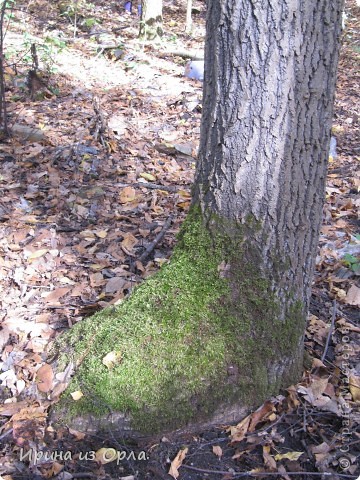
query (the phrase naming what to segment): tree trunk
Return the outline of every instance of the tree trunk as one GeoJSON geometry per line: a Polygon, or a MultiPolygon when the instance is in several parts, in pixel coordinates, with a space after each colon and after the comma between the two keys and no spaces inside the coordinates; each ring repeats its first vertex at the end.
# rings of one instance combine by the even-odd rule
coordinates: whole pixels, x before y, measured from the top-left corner
{"type": "Polygon", "coordinates": [[[64,395],[57,412],[72,418],[75,428],[94,426],[94,414],[109,422],[109,410],[118,414],[111,419],[120,427],[146,432],[165,431],[192,423],[227,422],[234,421],[268,397],[299,379],[302,369],[303,337],[323,203],[339,41],[342,0],[261,2],[256,0],[208,0],[203,111],[200,152],[191,210],[184,224],[171,262],[144,283],[116,310],[106,310],[79,324],[58,341],[56,349],[60,353],[59,368],[64,368],[74,357],[76,373],[69,391],[82,390],[85,396],[76,403],[64,395]],[[112,361],[106,365],[109,354],[112,361]]]}
{"type": "Polygon", "coordinates": [[[9,134],[7,120],[7,113],[5,91],[4,64],[4,39],[5,35],[4,22],[6,11],[8,7],[7,1],[3,1],[0,7],[0,139],[9,134]]]}
{"type": "Polygon", "coordinates": [[[251,332],[270,337],[288,321],[294,339],[285,353],[280,347],[264,361],[269,382],[286,384],[299,377],[301,371],[302,343],[323,206],[338,56],[342,0],[307,2],[284,0],[280,2],[234,1],[209,2],[205,61],[206,65],[201,145],[195,185],[194,204],[200,204],[204,219],[218,218],[216,230],[223,227],[224,218],[232,225],[239,225],[243,238],[241,246],[227,266],[234,297],[240,293],[246,296],[246,283],[254,294],[252,271],[260,275],[277,305],[277,309],[271,317],[265,308],[260,314],[265,324],[260,328],[259,311],[253,313],[251,332]]]}
{"type": "Polygon", "coordinates": [[[142,0],[141,5],[141,15],[139,37],[144,40],[148,40],[152,41],[161,38],[163,34],[162,4],[162,0],[142,0]]]}
{"type": "Polygon", "coordinates": [[[187,0],[186,19],[185,33],[190,34],[192,31],[192,0],[187,0]]]}

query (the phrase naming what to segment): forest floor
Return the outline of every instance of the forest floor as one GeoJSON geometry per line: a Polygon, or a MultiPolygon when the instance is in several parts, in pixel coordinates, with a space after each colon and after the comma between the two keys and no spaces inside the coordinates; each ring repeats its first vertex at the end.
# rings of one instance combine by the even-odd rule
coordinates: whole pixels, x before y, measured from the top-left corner
{"type": "Polygon", "coordinates": [[[137,285],[168,261],[180,226],[188,210],[200,130],[202,83],[184,77],[185,51],[199,55],[203,51],[205,2],[194,0],[193,35],[184,34],[185,2],[164,1],[164,42],[155,46],[138,43],[138,17],[124,12],[121,2],[98,0],[96,6],[85,2],[74,37],[74,20],[59,2],[34,1],[16,3],[14,17],[6,28],[5,51],[7,62],[5,77],[10,138],[3,138],[0,148],[0,280],[1,298],[0,329],[0,479],[91,478],[133,480],[137,479],[226,480],[237,478],[332,478],[359,478],[360,329],[359,138],[359,105],[360,10],[355,1],[348,1],[339,69],[333,131],[337,146],[331,149],[324,211],[306,340],[307,358],[302,381],[266,403],[237,425],[220,426],[194,434],[130,441],[114,430],[89,434],[67,428],[55,429],[48,416],[59,382],[46,362],[48,346],[57,335],[94,312],[122,301],[137,285]],[[111,461],[105,462],[103,449],[107,449],[111,461]]]}

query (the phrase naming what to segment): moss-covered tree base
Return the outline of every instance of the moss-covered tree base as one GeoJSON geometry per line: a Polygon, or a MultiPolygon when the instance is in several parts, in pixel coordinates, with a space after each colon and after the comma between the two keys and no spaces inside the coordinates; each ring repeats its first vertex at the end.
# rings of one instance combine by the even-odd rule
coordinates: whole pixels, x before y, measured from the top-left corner
{"type": "Polygon", "coordinates": [[[243,228],[215,218],[205,227],[198,209],[193,208],[182,229],[178,244],[170,263],[164,266],[160,272],[140,286],[117,308],[107,309],[76,325],[59,339],[55,347],[59,353],[58,370],[62,370],[72,360],[76,366],[76,373],[55,411],[71,423],[72,418],[89,414],[103,417],[112,412],[117,412],[122,426],[122,414],[126,415],[133,430],[144,433],[155,433],[183,427],[190,423],[206,422],[210,420],[234,421],[229,416],[257,406],[268,396],[278,392],[282,384],[289,385],[299,375],[302,358],[301,336],[303,327],[302,308],[294,301],[290,310],[279,316],[281,307],[271,293],[269,280],[262,275],[256,258],[245,258],[243,235],[243,228]],[[69,393],[80,389],[85,396],[75,402],[69,393]]]}

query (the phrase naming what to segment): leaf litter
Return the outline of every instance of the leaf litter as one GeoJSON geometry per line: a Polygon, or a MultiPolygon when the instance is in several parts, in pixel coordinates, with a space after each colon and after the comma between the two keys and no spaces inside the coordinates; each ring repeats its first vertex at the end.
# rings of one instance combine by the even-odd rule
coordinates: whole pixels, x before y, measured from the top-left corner
{"type": "MultiPolygon", "coordinates": [[[[138,46],[136,17],[124,14],[120,6],[98,1],[102,28],[114,31],[113,19],[115,11],[125,50],[119,61],[111,49],[99,48],[101,33],[94,42],[82,34],[57,55],[58,73],[50,75],[46,90],[40,81],[30,98],[19,80],[22,71],[7,70],[9,112],[14,136],[1,146],[0,259],[0,280],[2,299],[0,340],[1,352],[0,438],[3,458],[0,473],[7,480],[28,477],[27,471],[39,478],[72,478],[87,474],[96,478],[175,478],[184,479],[256,477],[277,473],[279,478],[311,478],[311,472],[358,478],[360,377],[359,364],[359,171],[359,119],[355,107],[357,98],[360,14],[354,2],[349,2],[340,63],[333,132],[336,146],[331,153],[324,211],[311,304],[311,313],[305,340],[307,352],[303,381],[265,403],[237,424],[222,426],[195,434],[189,433],[158,441],[142,439],[130,446],[111,431],[89,436],[71,429],[55,429],[48,423],[47,410],[65,389],[75,366],[71,362],[63,372],[54,376],[46,351],[49,342],[62,331],[100,309],[122,300],[144,279],[155,272],[170,256],[177,232],[189,207],[201,117],[201,84],[183,78],[184,60],[165,51],[160,55],[152,45],[138,46]],[[148,463],[128,459],[119,466],[103,455],[131,449],[148,451],[148,463]],[[23,447],[45,452],[71,452],[71,458],[38,456],[38,461],[19,459],[23,447]],[[95,453],[90,462],[80,458],[83,450],[95,453]]],[[[195,1],[196,27],[194,38],[183,35],[184,8],[165,1],[165,30],[176,32],[183,47],[203,49],[204,7],[202,1],[195,1]]],[[[49,14],[56,18],[58,30],[71,37],[71,27],[51,4],[38,0],[32,2],[33,16],[30,23],[34,34],[39,34],[49,14]]],[[[102,361],[109,368],[121,361],[121,352],[109,352],[102,361]]],[[[16,27],[9,32],[10,41],[20,41],[20,32],[16,27]]],[[[21,7],[17,13],[23,22],[29,13],[21,7]]],[[[79,391],[72,393],[75,402],[84,394],[79,391]]]]}

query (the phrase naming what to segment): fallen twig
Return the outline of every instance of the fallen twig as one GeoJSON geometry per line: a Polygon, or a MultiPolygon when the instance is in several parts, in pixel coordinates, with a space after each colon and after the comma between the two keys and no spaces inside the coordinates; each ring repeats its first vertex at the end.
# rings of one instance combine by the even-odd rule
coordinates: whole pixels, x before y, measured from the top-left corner
{"type": "Polygon", "coordinates": [[[171,55],[178,56],[179,56],[186,59],[197,60],[204,60],[204,52],[198,53],[186,50],[172,50],[167,51],[160,51],[156,53],[160,58],[165,58],[171,55]]]}
{"type": "Polygon", "coordinates": [[[170,215],[164,224],[162,229],[157,235],[152,243],[148,245],[146,249],[142,254],[139,259],[140,262],[143,262],[150,254],[155,248],[157,244],[161,241],[172,222],[174,217],[173,215],[170,215]]]}
{"type": "Polygon", "coordinates": [[[329,345],[330,340],[334,327],[336,315],[336,301],[334,298],[333,303],[333,310],[332,315],[331,324],[326,341],[323,354],[322,355],[321,360],[324,364],[324,361],[326,357],[329,345]]]}
{"type": "Polygon", "coordinates": [[[151,189],[158,189],[175,193],[182,188],[185,188],[185,186],[166,186],[157,184],[147,183],[144,182],[144,183],[141,182],[136,184],[133,186],[143,187],[151,189]]]}
{"type": "Polygon", "coordinates": [[[179,190],[183,190],[191,187],[187,186],[189,185],[185,185],[167,186],[158,184],[143,182],[140,182],[136,183],[118,183],[114,185],[117,187],[125,187],[130,186],[142,188],[157,189],[166,191],[174,193],[178,192],[179,190]]]}
{"type": "Polygon", "coordinates": [[[98,477],[98,476],[89,472],[81,472],[77,473],[73,473],[72,475],[72,478],[76,479],[85,478],[97,479],[98,477]]]}
{"type": "MultiPolygon", "coordinates": [[[[287,472],[286,471],[286,475],[292,476],[302,476],[306,475],[310,476],[329,477],[336,475],[337,478],[357,479],[357,476],[344,474],[325,472],[311,472],[303,471],[301,472],[287,472]]],[[[281,474],[280,472],[268,472],[264,471],[262,472],[258,472],[246,471],[248,472],[234,473],[232,475],[232,479],[240,478],[249,476],[252,477],[275,476],[284,476],[285,474],[281,474]]],[[[181,467],[187,469],[207,474],[231,475],[232,472],[227,471],[213,470],[203,469],[182,464],[181,467]]]]}

